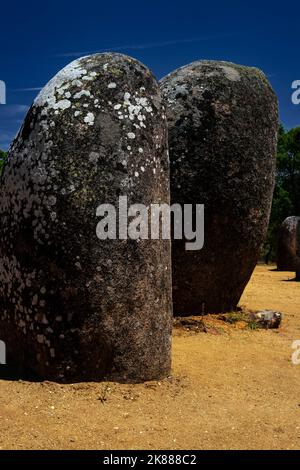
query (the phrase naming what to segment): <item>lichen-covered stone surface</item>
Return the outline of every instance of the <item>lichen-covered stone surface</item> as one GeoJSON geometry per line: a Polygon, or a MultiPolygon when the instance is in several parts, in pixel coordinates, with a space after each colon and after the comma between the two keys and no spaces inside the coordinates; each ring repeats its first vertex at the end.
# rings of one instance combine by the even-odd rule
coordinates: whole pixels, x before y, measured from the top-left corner
{"type": "Polygon", "coordinates": [[[277,257],[277,269],[280,271],[295,271],[297,263],[297,256],[296,252],[297,248],[297,226],[300,221],[300,217],[292,216],[286,218],[280,227],[278,234],[277,257]]]}
{"type": "Polygon", "coordinates": [[[161,80],[161,88],[167,108],[171,170],[171,201],[178,203],[205,204],[205,237],[204,248],[199,251],[185,251],[184,241],[175,240],[172,247],[174,311],[176,315],[186,315],[226,311],[236,306],[258,259],[260,248],[265,237],[271,205],[274,183],[275,159],[278,121],[277,100],[265,76],[258,69],[245,67],[225,62],[199,61],[177,70],[161,80]]]}
{"type": "Polygon", "coordinates": [[[11,147],[2,178],[0,204],[1,227],[0,234],[0,338],[6,342],[8,361],[31,369],[43,377],[61,381],[110,378],[127,381],[142,381],[166,376],[170,372],[171,316],[170,241],[101,240],[96,237],[96,209],[100,204],[109,203],[117,206],[119,196],[128,195],[128,204],[169,203],[169,171],[166,121],[158,84],[147,68],[135,60],[119,54],[98,54],[76,60],[59,72],[41,92],[30,109],[19,133],[11,147]]]}
{"type": "Polygon", "coordinates": [[[298,281],[300,281],[300,218],[297,218],[296,231],[296,259],[295,263],[296,279],[298,281]]]}

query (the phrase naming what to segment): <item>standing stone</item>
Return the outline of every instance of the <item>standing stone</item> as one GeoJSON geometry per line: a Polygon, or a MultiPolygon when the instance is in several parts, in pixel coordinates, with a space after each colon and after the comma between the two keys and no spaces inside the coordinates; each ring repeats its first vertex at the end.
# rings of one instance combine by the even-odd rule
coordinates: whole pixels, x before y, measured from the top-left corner
{"type": "Polygon", "coordinates": [[[296,256],[297,244],[297,225],[299,225],[300,217],[292,216],[286,218],[280,227],[278,234],[277,257],[277,269],[280,271],[296,271],[297,254],[296,256]]]}
{"type": "Polygon", "coordinates": [[[167,376],[170,371],[171,320],[170,242],[161,240],[100,240],[96,235],[96,227],[101,219],[95,214],[100,204],[111,204],[118,208],[119,196],[128,196],[128,204],[169,203],[169,188],[166,121],[158,84],[147,68],[135,60],[119,54],[98,54],[76,60],[59,72],[43,89],[30,109],[19,133],[11,147],[2,180],[0,207],[1,222],[0,237],[0,338],[6,342],[9,363],[17,363],[38,373],[41,377],[57,380],[84,380],[108,378],[126,381],[143,381],[167,376]]]}
{"type": "Polygon", "coordinates": [[[297,226],[297,246],[296,253],[297,257],[296,270],[296,281],[300,281],[300,223],[298,223],[297,226]]]}
{"type": "Polygon", "coordinates": [[[257,262],[261,246],[265,237],[269,218],[274,184],[276,146],[278,122],[277,100],[269,83],[261,71],[255,68],[245,67],[226,62],[198,61],[175,71],[160,81],[167,108],[171,173],[171,199],[173,203],[205,204],[205,237],[204,248],[199,251],[186,251],[184,241],[175,240],[172,247],[174,311],[176,315],[185,315],[227,311],[236,306],[257,262]]]}
{"type": "Polygon", "coordinates": [[[300,219],[299,217],[297,222],[296,229],[296,260],[295,265],[296,277],[296,281],[300,281],[300,219]]]}

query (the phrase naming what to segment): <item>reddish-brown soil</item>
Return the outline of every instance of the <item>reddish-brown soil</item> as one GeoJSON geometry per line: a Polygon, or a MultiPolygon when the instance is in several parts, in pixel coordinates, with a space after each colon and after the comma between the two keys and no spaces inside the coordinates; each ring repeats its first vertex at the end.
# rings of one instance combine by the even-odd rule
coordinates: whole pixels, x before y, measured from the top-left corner
{"type": "Polygon", "coordinates": [[[84,383],[63,385],[47,382],[36,382],[16,380],[0,380],[0,416],[1,422],[0,449],[300,449],[300,365],[293,365],[291,358],[293,341],[300,338],[300,284],[292,281],[293,273],[277,272],[266,266],[257,266],[240,304],[250,309],[274,309],[285,313],[280,330],[250,330],[242,321],[231,325],[211,316],[205,319],[207,332],[197,332],[197,328],[175,328],[173,343],[173,376],[163,381],[134,385],[126,385],[115,383],[84,383]]]}

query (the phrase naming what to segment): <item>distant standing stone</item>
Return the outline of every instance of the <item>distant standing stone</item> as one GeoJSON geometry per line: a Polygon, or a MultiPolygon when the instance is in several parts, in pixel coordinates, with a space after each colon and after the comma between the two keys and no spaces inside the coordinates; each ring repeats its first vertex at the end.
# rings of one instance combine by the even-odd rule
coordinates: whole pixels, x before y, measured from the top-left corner
{"type": "Polygon", "coordinates": [[[59,72],[43,89],[28,112],[21,130],[11,147],[2,178],[0,205],[0,338],[6,342],[9,363],[16,363],[37,372],[41,377],[57,380],[85,380],[107,378],[129,381],[143,381],[167,376],[170,372],[171,316],[170,243],[162,240],[99,240],[96,235],[96,209],[101,204],[108,203],[118,207],[119,196],[128,196],[128,205],[135,203],[169,203],[169,171],[166,121],[158,84],[147,68],[134,59],[118,54],[98,54],[76,60],[59,72]]]}
{"type": "Polygon", "coordinates": [[[300,218],[298,218],[298,220],[296,228],[296,264],[295,268],[296,274],[296,280],[299,281],[300,281],[300,218]]]}
{"type": "Polygon", "coordinates": [[[277,256],[277,269],[280,271],[296,271],[297,259],[297,227],[300,221],[300,217],[292,216],[286,218],[280,227],[278,235],[277,256]]]}
{"type": "Polygon", "coordinates": [[[175,240],[172,246],[174,311],[176,315],[186,315],[227,311],[236,306],[257,262],[261,246],[265,238],[270,212],[274,184],[276,145],[278,125],[277,99],[265,75],[256,68],[245,67],[226,62],[198,61],[177,70],[161,80],[161,88],[167,108],[171,171],[171,199],[173,203],[205,204],[205,237],[204,248],[199,251],[185,251],[184,241],[175,240]]]}

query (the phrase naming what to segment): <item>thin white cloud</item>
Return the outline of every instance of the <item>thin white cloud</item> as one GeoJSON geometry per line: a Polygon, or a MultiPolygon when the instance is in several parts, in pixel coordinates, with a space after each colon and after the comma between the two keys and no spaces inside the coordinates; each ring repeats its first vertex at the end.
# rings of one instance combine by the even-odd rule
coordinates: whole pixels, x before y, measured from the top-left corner
{"type": "Polygon", "coordinates": [[[9,147],[11,143],[15,137],[16,133],[15,131],[10,131],[12,132],[1,132],[0,135],[0,149],[5,151],[8,150],[9,147]]]}
{"type": "Polygon", "coordinates": [[[0,140],[2,141],[9,142],[14,135],[14,132],[3,132],[5,133],[0,133],[0,140]]]}
{"type": "Polygon", "coordinates": [[[43,88],[41,87],[30,87],[32,88],[28,87],[30,88],[24,88],[12,89],[12,91],[23,92],[39,91],[43,88]]]}
{"type": "Polygon", "coordinates": [[[110,51],[138,50],[140,50],[163,47],[188,43],[193,43],[210,40],[218,39],[222,39],[228,37],[232,37],[234,34],[229,34],[206,36],[195,38],[189,38],[174,40],[169,40],[158,42],[147,43],[135,44],[123,45],[119,46],[109,47],[97,50],[70,52],[55,54],[55,57],[75,57],[87,55],[101,52],[110,51]]]}
{"type": "Polygon", "coordinates": [[[28,111],[29,107],[30,106],[17,104],[15,105],[1,105],[0,110],[0,117],[6,117],[4,118],[9,119],[16,118],[19,114],[24,114],[28,111]]]}
{"type": "Polygon", "coordinates": [[[10,105],[0,105],[0,148],[3,150],[7,150],[16,135],[16,131],[19,129],[23,122],[24,117],[29,109],[29,106],[21,104],[14,104],[10,105]]]}

